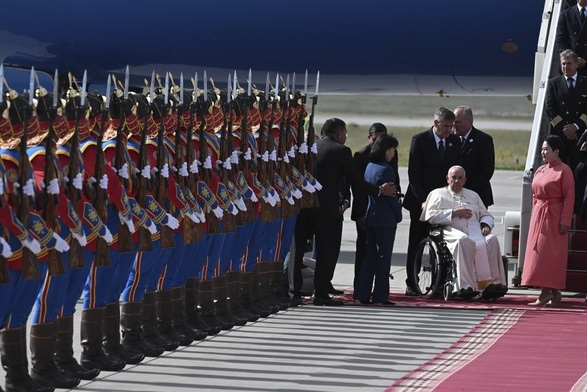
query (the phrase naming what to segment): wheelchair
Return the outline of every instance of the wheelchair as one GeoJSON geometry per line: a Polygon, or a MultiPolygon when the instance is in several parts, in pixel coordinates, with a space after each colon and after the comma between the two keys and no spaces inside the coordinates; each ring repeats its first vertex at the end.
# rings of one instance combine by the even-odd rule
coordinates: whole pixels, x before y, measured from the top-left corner
{"type": "Polygon", "coordinates": [[[455,261],[443,237],[443,230],[441,226],[437,225],[433,225],[429,227],[429,236],[421,241],[417,249],[414,262],[408,268],[407,274],[412,284],[411,286],[424,298],[428,299],[436,297],[441,297],[447,301],[452,299],[457,279],[455,261]]]}

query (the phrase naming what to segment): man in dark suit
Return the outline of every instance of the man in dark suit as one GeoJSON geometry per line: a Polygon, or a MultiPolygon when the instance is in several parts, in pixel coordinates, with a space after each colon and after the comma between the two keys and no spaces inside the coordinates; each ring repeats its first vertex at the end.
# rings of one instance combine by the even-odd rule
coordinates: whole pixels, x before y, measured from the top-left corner
{"type": "MultiPolygon", "coordinates": [[[[353,196],[353,201],[352,205],[351,218],[356,224],[357,235],[354,271],[355,269],[354,282],[355,282],[360,271],[361,265],[365,257],[365,243],[366,239],[365,222],[365,218],[368,202],[368,197],[361,189],[357,189],[353,196]]],[[[387,134],[387,128],[381,123],[375,123],[370,126],[368,133],[369,144],[354,154],[353,158],[358,171],[363,177],[369,161],[369,155],[371,151],[371,147],[375,139],[382,134],[387,134]]],[[[400,192],[400,185],[398,169],[397,151],[390,163],[396,175],[396,183],[397,191],[400,192]]]]}
{"type": "Polygon", "coordinates": [[[587,58],[587,25],[585,25],[585,21],[587,13],[587,0],[579,0],[576,5],[569,7],[560,14],[555,40],[560,53],[568,49],[574,50],[578,57],[578,69],[580,74],[587,75],[587,67],[585,67],[587,58]]]}
{"type": "Polygon", "coordinates": [[[579,150],[577,143],[580,136],[587,127],[587,77],[578,74],[579,61],[577,53],[571,50],[565,50],[560,54],[561,68],[564,75],[551,78],[548,82],[546,93],[546,112],[550,120],[550,133],[560,136],[565,142],[569,166],[574,170],[581,161],[579,150]]]}
{"type": "Polygon", "coordinates": [[[422,212],[422,205],[431,190],[442,187],[446,184],[446,174],[451,167],[460,163],[460,139],[452,133],[455,116],[451,110],[441,107],[434,114],[434,125],[428,130],[413,136],[411,142],[408,169],[409,183],[403,205],[410,213],[410,219],[409,238],[406,265],[408,275],[406,295],[418,295],[414,289],[415,283],[410,281],[410,271],[413,267],[416,250],[421,240],[427,237],[428,224],[419,220],[422,212]]]}
{"type": "Polygon", "coordinates": [[[466,188],[475,191],[480,197],[486,208],[494,204],[492,190],[490,181],[494,173],[495,165],[495,157],[493,140],[491,136],[479,130],[473,126],[473,116],[472,109],[467,106],[459,106],[454,110],[455,116],[454,126],[455,134],[461,138],[461,159],[460,164],[466,171],[468,177],[466,188]]]}
{"type": "Polygon", "coordinates": [[[345,178],[355,191],[360,187],[364,189],[368,195],[376,196],[380,194],[391,196],[396,195],[396,188],[394,184],[388,183],[378,186],[365,182],[355,167],[350,149],[344,145],[347,137],[346,123],[339,118],[333,118],[326,121],[322,129],[324,137],[317,142],[317,148],[315,177],[322,185],[322,189],[318,192],[319,207],[301,210],[297,217],[294,238],[295,244],[294,277],[294,287],[292,301],[298,301],[300,297],[300,291],[303,283],[301,271],[307,238],[314,234],[315,238],[316,258],[316,268],[314,278],[315,295],[314,304],[318,305],[337,306],[342,305],[342,301],[332,299],[328,294],[332,287],[331,282],[334,272],[340,247],[342,221],[339,214],[339,193],[342,179],[345,178]]]}

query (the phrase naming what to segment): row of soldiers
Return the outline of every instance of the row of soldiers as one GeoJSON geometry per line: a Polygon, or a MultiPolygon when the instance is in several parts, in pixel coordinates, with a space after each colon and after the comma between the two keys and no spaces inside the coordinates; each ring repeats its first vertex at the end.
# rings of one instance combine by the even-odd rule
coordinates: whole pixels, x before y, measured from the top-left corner
{"type": "Polygon", "coordinates": [[[4,229],[0,238],[0,298],[1,358],[7,391],[46,391],[77,386],[81,379],[93,379],[102,371],[117,371],[151,357],[282,310],[292,305],[282,285],[283,261],[291,243],[298,210],[315,205],[320,184],[312,177],[313,159],[316,152],[312,124],[317,92],[313,99],[308,136],[304,138],[305,94],[295,90],[295,80],[279,89],[279,76],[272,88],[268,81],[263,92],[249,82],[246,92],[237,82],[236,73],[223,92],[204,76],[204,89],[198,89],[197,74],[193,80],[194,90],[185,91],[182,76],[178,87],[167,73],[164,86],[154,72],[143,93],[130,92],[128,67],[124,84],[109,75],[105,95],[86,92],[86,75],[80,87],[71,75],[64,91],[58,91],[58,74],[52,94],[36,82],[33,69],[28,94],[0,88],[0,176],[0,223],[4,229]],[[81,297],[83,302],[80,330],[82,351],[80,362],[73,356],[74,308],[81,297]],[[27,319],[32,313],[30,336],[31,370],[27,358],[27,319]]]}

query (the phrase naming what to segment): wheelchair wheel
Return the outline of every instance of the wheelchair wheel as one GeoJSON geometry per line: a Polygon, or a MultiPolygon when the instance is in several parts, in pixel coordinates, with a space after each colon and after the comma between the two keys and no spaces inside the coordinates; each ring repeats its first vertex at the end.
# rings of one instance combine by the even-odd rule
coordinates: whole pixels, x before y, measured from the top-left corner
{"type": "Polygon", "coordinates": [[[438,246],[432,239],[426,238],[420,242],[416,254],[415,261],[411,273],[412,280],[415,284],[414,287],[418,290],[420,295],[425,298],[431,298],[437,295],[444,281],[443,272],[441,265],[438,246]]]}

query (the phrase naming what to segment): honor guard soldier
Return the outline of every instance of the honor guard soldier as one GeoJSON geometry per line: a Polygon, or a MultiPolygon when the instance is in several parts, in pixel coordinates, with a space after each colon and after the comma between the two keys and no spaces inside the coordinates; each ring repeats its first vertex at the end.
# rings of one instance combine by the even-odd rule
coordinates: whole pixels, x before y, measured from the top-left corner
{"type": "Polygon", "coordinates": [[[8,181],[6,191],[10,196],[9,202],[19,213],[19,219],[25,223],[36,241],[25,238],[11,237],[10,244],[15,253],[7,259],[10,279],[12,298],[8,311],[9,318],[2,332],[2,361],[6,374],[6,390],[51,391],[54,387],[38,385],[27,373],[28,363],[26,353],[26,323],[40,288],[48,271],[47,253],[50,248],[62,252],[69,248],[66,242],[56,233],[47,227],[42,218],[32,210],[34,206],[35,186],[27,153],[27,141],[29,134],[34,138],[38,137],[40,130],[37,119],[33,115],[34,71],[31,71],[31,80],[28,97],[22,96],[11,90],[7,94],[9,123],[5,124],[9,126],[12,135],[5,138],[0,153],[5,169],[5,177],[8,181]]]}

